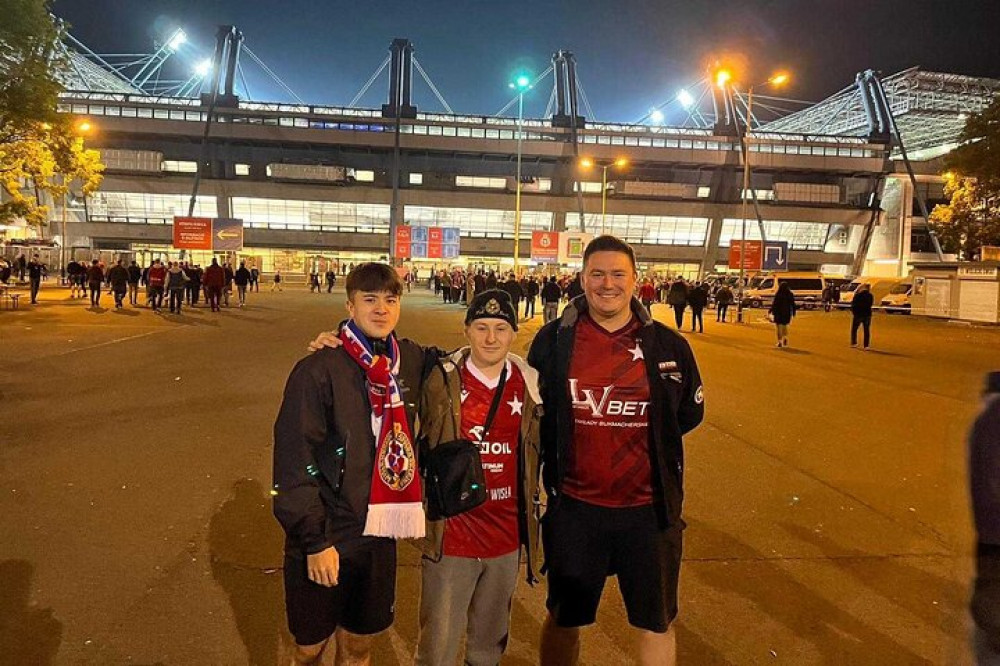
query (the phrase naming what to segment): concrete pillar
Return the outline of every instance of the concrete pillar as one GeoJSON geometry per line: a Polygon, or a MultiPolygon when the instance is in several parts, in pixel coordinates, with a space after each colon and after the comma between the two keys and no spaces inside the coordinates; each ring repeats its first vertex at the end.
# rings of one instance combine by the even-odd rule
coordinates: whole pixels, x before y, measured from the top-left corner
{"type": "Polygon", "coordinates": [[[701,278],[714,270],[719,258],[719,246],[724,218],[722,212],[718,212],[713,214],[710,220],[705,249],[699,272],[701,278]]]}

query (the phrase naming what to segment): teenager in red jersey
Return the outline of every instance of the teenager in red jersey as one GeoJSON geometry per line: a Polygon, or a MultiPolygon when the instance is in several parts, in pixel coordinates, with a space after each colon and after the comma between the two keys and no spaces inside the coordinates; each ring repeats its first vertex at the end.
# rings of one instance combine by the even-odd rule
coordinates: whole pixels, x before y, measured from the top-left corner
{"type": "Polygon", "coordinates": [[[539,371],[539,387],[545,410],[541,420],[541,453],[548,504],[542,528],[548,583],[547,616],[542,629],[540,662],[544,666],[578,663],[580,627],[593,624],[607,576],[617,575],[633,636],[635,659],[644,666],[676,663],[676,639],[672,624],[677,614],[677,585],[682,552],[683,436],[703,420],[704,408],[700,375],[689,345],[679,334],[654,321],[635,297],[637,274],[633,248],[614,236],[599,236],[586,247],[581,278],[584,295],[572,300],[559,319],[544,325],[531,345],[528,363],[539,371]]]}
{"type": "Polygon", "coordinates": [[[536,583],[538,551],[538,429],[541,412],[536,373],[522,358],[509,353],[518,328],[516,307],[506,292],[496,289],[477,292],[467,311],[465,333],[470,344],[442,361],[441,372],[432,372],[424,385],[420,405],[422,451],[462,437],[479,443],[488,496],[487,502],[459,516],[427,522],[427,538],[416,543],[423,553],[421,601],[419,615],[420,631],[415,661],[418,666],[453,666],[465,637],[464,664],[471,666],[494,666],[499,663],[508,642],[511,604],[517,580],[521,548],[525,549],[527,582],[536,583]],[[485,427],[497,391],[502,391],[493,420],[485,427]]]}

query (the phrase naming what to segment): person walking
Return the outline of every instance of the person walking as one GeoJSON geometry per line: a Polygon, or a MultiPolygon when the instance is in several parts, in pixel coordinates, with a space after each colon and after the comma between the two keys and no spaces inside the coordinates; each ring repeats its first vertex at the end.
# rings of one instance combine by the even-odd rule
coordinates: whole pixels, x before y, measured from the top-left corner
{"type": "Polygon", "coordinates": [[[220,312],[220,301],[225,284],[225,273],[223,267],[218,264],[218,260],[213,257],[210,265],[205,271],[203,278],[203,283],[205,287],[207,299],[212,312],[220,312]]]}
{"type": "Polygon", "coordinates": [[[230,299],[233,289],[233,285],[235,277],[235,273],[232,268],[231,264],[228,262],[223,263],[224,279],[224,284],[222,294],[223,302],[226,308],[230,307],[230,299]]]}
{"type": "Polygon", "coordinates": [[[687,306],[688,298],[688,286],[682,277],[678,277],[678,279],[671,284],[667,296],[667,303],[674,309],[675,323],[678,330],[682,330],[683,326],[684,312],[687,306]]]}
{"type": "Polygon", "coordinates": [[[715,293],[717,322],[726,323],[727,319],[728,309],[734,299],[734,295],[730,287],[723,283],[715,293]]]}
{"type": "Polygon", "coordinates": [[[259,269],[255,265],[250,269],[251,279],[250,286],[252,291],[259,292],[259,283],[260,273],[259,269]]]}
{"type": "Polygon", "coordinates": [[[874,303],[874,299],[868,284],[862,284],[858,288],[851,301],[852,320],[851,333],[851,348],[858,348],[857,336],[858,328],[863,327],[863,345],[862,350],[868,350],[870,346],[870,329],[874,303]]]}
{"type": "Polygon", "coordinates": [[[336,272],[331,268],[325,272],[325,279],[327,287],[327,293],[331,293],[336,281],[336,272]]]}
{"type": "MultiPolygon", "coordinates": [[[[234,279],[237,289],[239,307],[244,307],[246,303],[246,295],[248,286],[251,282],[251,273],[246,267],[244,261],[240,261],[239,267],[234,274],[234,279]]],[[[329,276],[331,272],[326,273],[329,276]]]]}
{"type": "Polygon", "coordinates": [[[31,304],[37,304],[37,296],[39,292],[44,268],[44,264],[39,261],[39,255],[35,254],[27,265],[27,271],[30,287],[30,300],[31,304]]]}
{"type": "Polygon", "coordinates": [[[692,314],[691,331],[695,333],[696,327],[700,333],[704,333],[703,312],[708,302],[707,285],[697,284],[688,292],[688,305],[690,306],[692,314]]]}
{"type": "Polygon", "coordinates": [[[508,278],[504,283],[500,285],[501,289],[508,293],[515,308],[517,310],[523,295],[521,287],[513,272],[508,274],[508,278]]]}
{"type": "Polygon", "coordinates": [[[452,300],[452,275],[446,270],[442,272],[440,283],[443,295],[443,303],[450,303],[452,300]]]}
{"type": "Polygon", "coordinates": [[[110,268],[108,272],[108,281],[110,284],[115,303],[115,310],[123,309],[123,301],[128,290],[129,278],[129,274],[128,269],[124,266],[121,259],[117,259],[115,265],[110,268]]]}
{"type": "Polygon", "coordinates": [[[165,289],[167,271],[166,267],[160,259],[155,259],[148,270],[147,279],[150,303],[154,312],[159,312],[163,302],[165,289]]]}
{"type": "Polygon", "coordinates": [[[142,275],[142,271],[135,260],[132,260],[127,268],[128,277],[127,284],[129,304],[133,306],[138,306],[138,288],[142,275]]]}
{"type": "Polygon", "coordinates": [[[643,306],[652,314],[652,305],[656,299],[656,291],[651,279],[646,277],[639,288],[639,298],[643,306]]]}
{"type": "Polygon", "coordinates": [[[980,666],[1000,664],[1000,484],[996,483],[1000,475],[1000,372],[992,372],[987,375],[982,405],[968,437],[970,487],[976,535],[976,568],[970,610],[975,625],[974,650],[980,666]]]}
{"type": "Polygon", "coordinates": [[[418,643],[414,663],[418,666],[454,666],[464,639],[465,651],[462,663],[471,666],[497,666],[506,648],[510,630],[510,610],[518,576],[520,553],[525,552],[527,583],[536,583],[540,565],[538,534],[539,423],[541,408],[537,385],[538,373],[510,351],[518,330],[517,312],[505,291],[487,289],[475,295],[466,312],[465,334],[470,344],[441,362],[440,372],[432,372],[425,383],[420,402],[421,437],[426,443],[420,455],[430,457],[438,446],[464,437],[480,445],[480,459],[489,493],[485,503],[450,518],[428,514],[425,538],[415,543],[422,553],[418,643]]]}
{"type": "Polygon", "coordinates": [[[87,279],[90,292],[91,308],[99,308],[102,285],[105,278],[104,272],[101,267],[98,259],[93,259],[91,265],[87,271],[87,279]]]}
{"type": "Polygon", "coordinates": [[[321,293],[321,288],[318,270],[317,272],[315,270],[310,273],[309,279],[310,285],[310,293],[321,293]]]}
{"type": "Polygon", "coordinates": [[[682,557],[683,437],[704,419],[704,396],[697,364],[688,342],[678,333],[653,320],[633,295],[637,279],[634,249],[618,238],[605,235],[593,239],[584,250],[582,281],[585,296],[569,302],[560,318],[543,326],[531,344],[527,362],[539,372],[539,388],[544,407],[540,428],[543,481],[548,501],[542,529],[548,583],[547,616],[542,627],[539,662],[543,665],[574,664],[579,660],[580,628],[594,623],[608,576],[617,576],[635,648],[633,658],[642,666],[676,664],[675,620],[678,613],[678,580],[682,557]]]}
{"type": "Polygon", "coordinates": [[[169,304],[169,309],[171,313],[181,314],[182,306],[184,300],[185,288],[188,277],[180,267],[178,262],[174,261],[170,265],[166,272],[164,287],[168,296],[169,304]]]}
{"type": "Polygon", "coordinates": [[[283,291],[281,284],[282,284],[282,277],[280,273],[280,270],[276,270],[273,276],[273,280],[271,290],[272,293],[276,290],[280,292],[283,291]]]}
{"type": "Polygon", "coordinates": [[[535,315],[535,304],[539,294],[539,284],[534,276],[529,276],[525,286],[525,319],[532,319],[535,315]]]}
{"type": "Polygon", "coordinates": [[[546,324],[556,319],[558,315],[558,308],[562,295],[562,291],[557,282],[555,275],[551,275],[545,283],[541,292],[541,297],[543,308],[543,323],[546,324]]]}
{"type": "Polygon", "coordinates": [[[777,344],[779,348],[788,346],[788,328],[797,310],[794,294],[786,282],[781,282],[770,307],[769,313],[776,328],[777,344]]]}

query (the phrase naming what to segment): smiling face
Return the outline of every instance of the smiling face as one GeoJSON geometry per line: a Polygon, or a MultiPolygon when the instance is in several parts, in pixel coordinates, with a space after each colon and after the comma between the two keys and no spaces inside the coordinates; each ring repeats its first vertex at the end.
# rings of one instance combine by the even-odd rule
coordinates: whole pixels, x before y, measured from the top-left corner
{"type": "Polygon", "coordinates": [[[400,316],[400,297],[394,293],[381,291],[379,292],[355,291],[347,303],[347,307],[349,315],[367,337],[375,339],[384,339],[393,331],[397,324],[400,316]]]}
{"type": "Polygon", "coordinates": [[[473,321],[465,327],[465,334],[470,344],[470,352],[473,364],[481,370],[498,364],[505,360],[515,338],[516,333],[508,322],[502,319],[482,318],[473,321]]]}
{"type": "Polygon", "coordinates": [[[630,310],[630,300],[636,287],[637,273],[628,255],[617,251],[596,251],[587,258],[581,278],[583,288],[590,311],[598,319],[615,319],[630,310]]]}

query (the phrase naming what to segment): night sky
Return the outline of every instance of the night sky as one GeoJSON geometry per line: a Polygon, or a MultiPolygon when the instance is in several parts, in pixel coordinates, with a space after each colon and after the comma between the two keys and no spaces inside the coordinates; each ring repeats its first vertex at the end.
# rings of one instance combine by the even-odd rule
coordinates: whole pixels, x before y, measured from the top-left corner
{"type": "MultiPolygon", "coordinates": [[[[195,62],[211,56],[216,24],[236,24],[244,33],[247,45],[308,103],[342,105],[350,101],[384,59],[393,37],[407,37],[416,44],[416,56],[456,112],[494,115],[512,96],[506,85],[515,71],[544,72],[555,49],[570,49],[576,54],[580,79],[599,120],[632,122],[702,77],[709,63],[721,56],[747,63],[746,83],[762,81],[777,67],[791,70],[795,82],[782,94],[804,100],[819,100],[849,85],[858,70],[873,68],[888,74],[915,65],[937,71],[1000,78],[1000,0],[830,0],[826,1],[646,0],[533,0],[412,0],[406,3],[383,0],[276,0],[269,2],[246,0],[55,0],[54,13],[72,23],[71,33],[97,52],[150,52],[154,38],[163,39],[176,27],[183,27],[191,41],[176,57],[175,67],[186,73],[195,62]]],[[[252,98],[282,102],[291,98],[245,58],[244,65],[252,98]]],[[[541,116],[553,86],[550,79],[526,97],[525,115],[541,116]]],[[[414,100],[422,111],[443,110],[415,72],[414,100]]],[[[388,84],[386,71],[359,103],[373,108],[383,103],[388,84]]]]}

